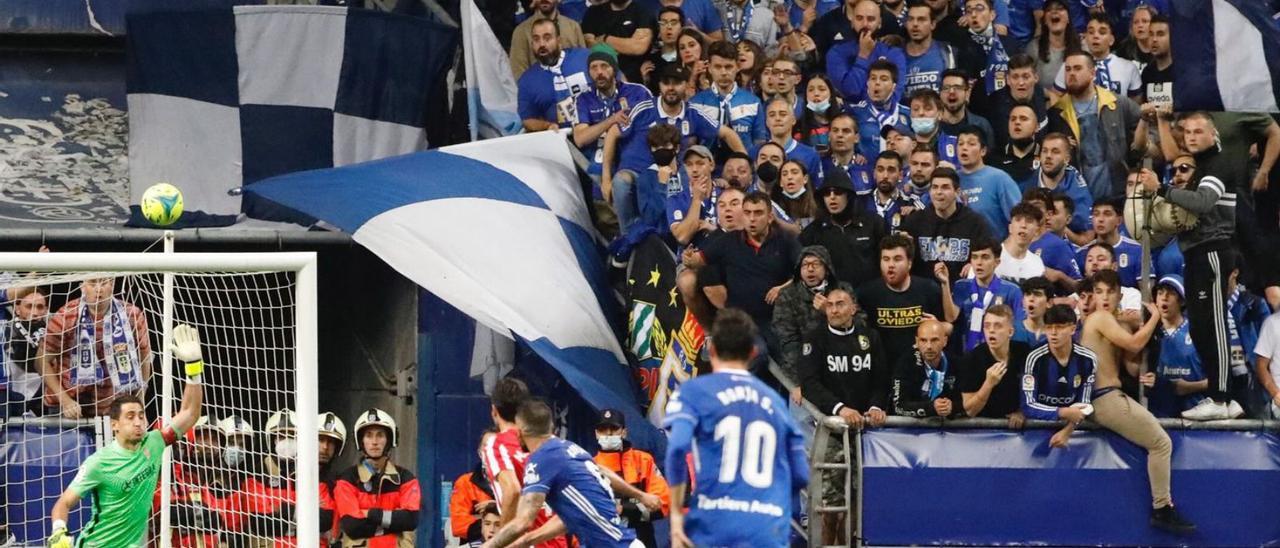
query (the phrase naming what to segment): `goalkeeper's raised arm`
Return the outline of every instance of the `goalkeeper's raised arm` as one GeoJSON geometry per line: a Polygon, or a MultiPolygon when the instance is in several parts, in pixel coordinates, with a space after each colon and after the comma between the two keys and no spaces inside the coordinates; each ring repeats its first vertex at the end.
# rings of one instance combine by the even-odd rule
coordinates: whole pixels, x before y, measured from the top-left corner
{"type": "Polygon", "coordinates": [[[184,362],[188,378],[181,405],[170,426],[146,432],[147,422],[143,401],[131,394],[121,394],[112,401],[109,412],[114,441],[86,459],[71,484],[55,504],[51,513],[52,531],[47,544],[48,548],[71,548],[73,540],[65,524],[71,510],[90,492],[96,497],[91,520],[81,533],[83,546],[137,547],[142,545],[147,528],[165,446],[173,444],[194,426],[201,413],[203,364],[199,333],[189,325],[177,325],[173,333],[173,355],[184,362]]]}
{"type": "Polygon", "coordinates": [[[204,368],[199,332],[192,326],[181,324],[174,327],[173,338],[173,355],[183,362],[187,379],[180,408],[173,418],[172,428],[178,436],[183,435],[192,428],[201,415],[201,408],[203,391],[201,385],[204,368]]]}

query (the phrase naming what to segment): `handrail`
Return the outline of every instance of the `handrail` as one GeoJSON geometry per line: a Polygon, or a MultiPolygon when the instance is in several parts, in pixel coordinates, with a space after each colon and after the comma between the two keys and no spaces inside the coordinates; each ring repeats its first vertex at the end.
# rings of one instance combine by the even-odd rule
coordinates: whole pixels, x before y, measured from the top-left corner
{"type": "MultiPolygon", "coordinates": [[[[887,417],[885,428],[987,429],[1008,429],[1007,421],[1003,419],[983,418],[969,418],[945,419],[937,417],[921,418],[891,415],[887,417]]],[[[1280,420],[1235,419],[1210,421],[1196,421],[1174,418],[1162,418],[1157,420],[1165,430],[1206,430],[1241,431],[1280,430],[1280,420]]],[[[801,405],[816,421],[831,429],[839,431],[849,427],[848,423],[840,418],[824,413],[806,399],[801,405]]],[[[1058,421],[1026,420],[1022,429],[1059,429],[1066,423],[1058,421]]],[[[770,360],[769,370],[788,391],[796,387],[781,372],[780,367],[775,361],[770,360]]],[[[1085,430],[1102,428],[1091,420],[1087,420],[1078,427],[1085,430]]]]}
{"type": "MultiPolygon", "coordinates": [[[[974,429],[986,429],[1009,430],[1007,420],[988,418],[968,418],[944,419],[936,417],[928,418],[920,418],[900,416],[887,416],[884,428],[974,429]]],[[[1165,430],[1229,431],[1249,431],[1280,430],[1280,420],[1233,419],[1229,420],[1199,421],[1170,418],[1156,419],[1165,430]]],[[[1058,429],[1066,424],[1061,421],[1026,420],[1022,430],[1045,429],[1058,429]]],[[[826,427],[838,431],[850,427],[846,421],[834,416],[826,416],[819,421],[826,427]]],[[[1086,420],[1077,427],[1081,430],[1105,429],[1092,420],[1086,420]]]]}
{"type": "Polygon", "coordinates": [[[0,428],[4,428],[12,426],[19,427],[24,427],[29,426],[51,428],[83,428],[87,427],[91,428],[96,426],[98,420],[93,418],[77,419],[71,419],[59,417],[30,417],[21,416],[17,417],[11,417],[0,421],[0,428]]]}

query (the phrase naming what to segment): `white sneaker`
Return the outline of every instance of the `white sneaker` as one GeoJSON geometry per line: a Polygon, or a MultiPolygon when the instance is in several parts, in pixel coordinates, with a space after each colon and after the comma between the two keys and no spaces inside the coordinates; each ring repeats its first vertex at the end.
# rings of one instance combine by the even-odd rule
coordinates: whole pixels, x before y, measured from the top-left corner
{"type": "Polygon", "coordinates": [[[1229,418],[1230,416],[1228,405],[1224,403],[1219,403],[1208,398],[1206,398],[1194,407],[1183,412],[1181,415],[1184,419],[1200,421],[1220,420],[1229,418]]]}
{"type": "Polygon", "coordinates": [[[0,536],[0,548],[8,548],[17,546],[17,539],[11,532],[4,531],[0,533],[4,536],[0,536]]]}
{"type": "Polygon", "coordinates": [[[1240,417],[1244,415],[1245,411],[1241,405],[1232,399],[1228,404],[1228,414],[1230,419],[1235,419],[1240,417]]]}

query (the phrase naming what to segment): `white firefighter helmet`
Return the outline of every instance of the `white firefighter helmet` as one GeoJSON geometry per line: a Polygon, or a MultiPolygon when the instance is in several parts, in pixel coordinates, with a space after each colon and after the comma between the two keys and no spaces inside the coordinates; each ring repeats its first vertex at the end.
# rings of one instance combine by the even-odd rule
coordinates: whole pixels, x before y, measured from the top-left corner
{"type": "Polygon", "coordinates": [[[294,436],[296,431],[296,422],[294,412],[289,409],[283,409],[273,414],[266,423],[264,431],[269,436],[283,435],[290,436],[294,436]]]}
{"type": "Polygon", "coordinates": [[[347,435],[347,431],[344,423],[337,415],[331,412],[324,412],[319,415],[317,422],[319,435],[329,437],[336,440],[339,444],[339,448],[334,454],[341,454],[345,446],[345,442],[347,435]]]}
{"type": "Polygon", "coordinates": [[[246,421],[236,415],[230,415],[218,421],[217,427],[226,437],[239,436],[253,436],[255,432],[252,426],[246,421]]]}
{"type": "Polygon", "coordinates": [[[389,431],[390,441],[390,447],[393,448],[397,446],[398,430],[396,424],[393,418],[386,412],[376,408],[371,408],[366,411],[361,413],[355,423],[355,434],[357,438],[358,447],[363,451],[362,443],[360,443],[362,431],[366,428],[372,426],[379,426],[386,427],[389,431]]]}
{"type": "Polygon", "coordinates": [[[203,415],[193,424],[192,431],[194,432],[202,430],[211,430],[220,434],[224,434],[219,425],[212,422],[207,415],[203,415]]]}

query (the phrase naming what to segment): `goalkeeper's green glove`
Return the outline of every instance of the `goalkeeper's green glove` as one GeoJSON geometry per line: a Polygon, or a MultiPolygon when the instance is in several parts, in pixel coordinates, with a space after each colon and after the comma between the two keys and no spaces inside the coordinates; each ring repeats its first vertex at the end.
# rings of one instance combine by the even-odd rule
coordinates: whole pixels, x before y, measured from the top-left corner
{"type": "Polygon", "coordinates": [[[174,356],[185,362],[185,371],[190,380],[198,382],[204,368],[201,346],[200,335],[196,328],[186,324],[178,324],[173,330],[173,350],[174,356]]]}
{"type": "Polygon", "coordinates": [[[72,548],[74,537],[68,533],[65,522],[58,520],[53,523],[53,530],[47,542],[47,548],[72,548]]]}

